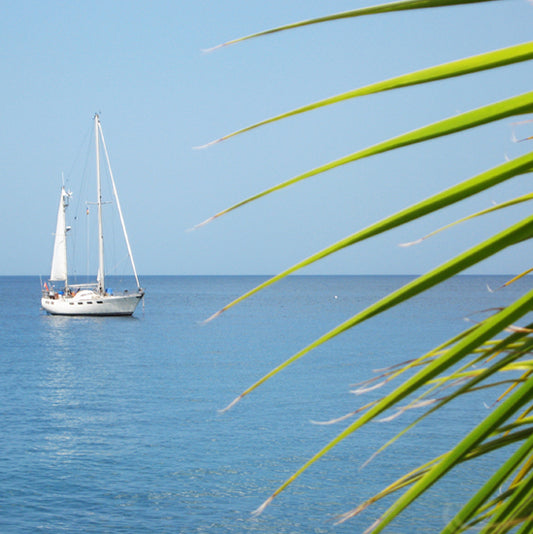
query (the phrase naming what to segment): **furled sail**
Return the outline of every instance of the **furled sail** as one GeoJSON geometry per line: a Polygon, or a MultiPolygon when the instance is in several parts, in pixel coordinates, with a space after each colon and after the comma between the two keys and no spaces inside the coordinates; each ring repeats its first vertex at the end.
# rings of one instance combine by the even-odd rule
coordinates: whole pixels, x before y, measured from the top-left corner
{"type": "Polygon", "coordinates": [[[67,281],[67,257],[66,238],[67,226],[66,228],[65,212],[68,202],[69,195],[62,186],[57,220],[53,256],[50,280],[55,281],[67,281]]]}

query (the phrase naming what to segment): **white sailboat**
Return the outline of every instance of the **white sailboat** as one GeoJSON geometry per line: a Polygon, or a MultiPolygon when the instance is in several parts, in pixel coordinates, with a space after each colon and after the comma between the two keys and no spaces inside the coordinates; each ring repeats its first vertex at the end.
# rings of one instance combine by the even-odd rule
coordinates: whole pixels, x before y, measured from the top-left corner
{"type": "Polygon", "coordinates": [[[128,238],[113,176],[98,114],[94,118],[96,149],[96,181],[98,220],[98,272],[96,282],[91,284],[69,284],[67,261],[67,234],[70,229],[66,224],[66,212],[71,194],[62,186],[56,228],[51,273],[49,281],[43,285],[41,303],[43,309],[47,312],[54,315],[126,316],[133,314],[138,304],[144,296],[144,291],[140,285],[128,238]],[[104,266],[104,238],[102,212],[102,192],[100,170],[100,142],[104,150],[113,192],[131,265],[138,290],[130,292],[127,290],[117,293],[106,288],[104,266]],[[56,284],[61,284],[60,288],[56,289],[56,284]]]}

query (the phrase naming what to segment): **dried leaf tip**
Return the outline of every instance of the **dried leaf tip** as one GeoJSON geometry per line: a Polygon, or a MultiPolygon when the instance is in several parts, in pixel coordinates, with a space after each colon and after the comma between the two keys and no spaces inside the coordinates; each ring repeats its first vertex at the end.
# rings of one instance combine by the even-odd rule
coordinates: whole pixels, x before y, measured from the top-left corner
{"type": "Polygon", "coordinates": [[[215,216],[212,216],[200,223],[195,225],[187,231],[193,231],[198,229],[206,225],[218,217],[218,215],[213,215],[215,216]]]}
{"type": "Polygon", "coordinates": [[[403,243],[398,244],[398,246],[403,247],[407,247],[419,244],[420,243],[424,240],[424,238],[420,238],[414,241],[403,243]]]}
{"type": "Polygon", "coordinates": [[[382,522],[382,518],[379,518],[362,534],[369,534],[377,528],[382,522]]]}
{"type": "Polygon", "coordinates": [[[202,320],[201,324],[204,325],[208,323],[216,318],[223,313],[224,309],[220,309],[222,310],[219,310],[203,321],[202,320]]]}
{"type": "Polygon", "coordinates": [[[232,44],[237,41],[228,41],[223,43],[222,43],[206,49],[201,49],[201,53],[206,54],[211,53],[217,50],[228,46],[232,44]]]}
{"type": "Polygon", "coordinates": [[[243,397],[243,395],[242,394],[237,397],[228,405],[225,408],[218,410],[218,413],[222,414],[228,411],[240,401],[243,397]]]}
{"type": "Polygon", "coordinates": [[[358,506],[354,509],[348,512],[342,514],[338,516],[337,520],[335,521],[334,525],[338,525],[343,523],[349,519],[350,519],[356,516],[366,509],[372,503],[368,501],[358,506]]]}
{"type": "Polygon", "coordinates": [[[214,140],[202,145],[193,146],[193,149],[196,150],[200,150],[208,148],[224,140],[226,138],[224,137],[214,140]]]}
{"type": "Polygon", "coordinates": [[[361,387],[354,390],[350,390],[350,394],[351,393],[355,395],[359,395],[366,394],[366,393],[380,388],[389,382],[389,380],[384,380],[372,386],[365,387],[361,387]]]}
{"type": "Polygon", "coordinates": [[[330,425],[335,424],[339,422],[341,422],[357,414],[357,411],[354,411],[339,417],[326,421],[320,421],[310,420],[310,423],[316,425],[330,425]]]}
{"type": "Polygon", "coordinates": [[[252,516],[255,517],[259,516],[273,500],[274,496],[275,495],[272,495],[259,507],[254,511],[252,512],[252,516]]]}
{"type": "Polygon", "coordinates": [[[203,54],[207,54],[211,53],[216,50],[222,47],[222,45],[218,45],[205,49],[201,49],[201,53],[203,54]]]}

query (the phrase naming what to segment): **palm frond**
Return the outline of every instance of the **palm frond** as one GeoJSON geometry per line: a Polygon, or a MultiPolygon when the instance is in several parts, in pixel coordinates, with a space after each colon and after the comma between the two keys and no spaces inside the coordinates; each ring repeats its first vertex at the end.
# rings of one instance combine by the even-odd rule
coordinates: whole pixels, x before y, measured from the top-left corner
{"type": "MultiPolygon", "coordinates": [[[[495,205],[491,207],[469,215],[450,223],[435,230],[414,241],[399,244],[403,247],[406,247],[418,244],[436,235],[441,232],[449,229],[457,225],[481,216],[496,212],[497,211],[526,202],[533,200],[533,192],[495,205]]],[[[512,280],[516,281],[520,277],[516,277],[512,280]]]]}
{"type": "Polygon", "coordinates": [[[533,170],[533,152],[502,164],[420,202],[351,235],[301,261],[242,295],[216,312],[205,321],[208,322],[247,298],[287,276],[345,248],[368,239],[434,212],[492,187],[516,176],[533,170]]]}
{"type": "Polygon", "coordinates": [[[533,112],[533,91],[507,99],[436,122],[407,133],[400,135],[338,159],[303,173],[241,201],[219,212],[196,226],[198,228],[238,208],[303,180],[310,178],[355,161],[426,141],[474,128],[506,118],[533,112]]]}
{"type": "Polygon", "coordinates": [[[228,41],[206,50],[208,52],[247,40],[280,32],[320,23],[335,21],[348,18],[410,10],[441,7],[492,1],[495,0],[404,0],[363,8],[357,9],[335,14],[302,21],[278,27],[228,41]]]}
{"type": "Polygon", "coordinates": [[[264,120],[231,133],[196,148],[200,149],[208,147],[262,126],[323,107],[359,97],[378,93],[471,74],[533,59],[533,42],[529,42],[502,49],[454,61],[424,69],[375,83],[318,101],[264,120]]]}
{"type": "MultiPolygon", "coordinates": [[[[482,343],[490,339],[508,325],[529,312],[533,304],[533,289],[525,295],[504,309],[487,319],[462,339],[443,356],[433,361],[404,383],[374,405],[356,421],[350,425],[327,445],[319,451],[277,489],[256,512],[261,512],[272,500],[313,464],[339,443],[358,429],[388,409],[397,404],[415,391],[422,387],[443,371],[454,365],[482,343]]],[[[251,390],[251,387],[246,392],[236,399],[234,403],[251,390]]],[[[533,381],[529,381],[529,387],[533,388],[533,381]]],[[[491,427],[491,432],[495,427],[491,427]]]]}
{"type": "MultiPolygon", "coordinates": [[[[368,530],[379,532],[434,484],[459,464],[495,451],[511,451],[507,456],[444,529],[446,533],[458,533],[474,526],[485,532],[532,531],[533,504],[531,498],[533,487],[533,426],[531,417],[533,392],[533,328],[516,325],[533,307],[533,289],[503,309],[494,310],[491,315],[428,353],[382,372],[380,376],[359,386],[356,392],[362,394],[369,390],[387,386],[402,376],[404,381],[379,399],[368,403],[335,421],[352,420],[336,437],[324,446],[277,489],[258,509],[258,513],[304,472],[339,443],[368,423],[396,411],[395,415],[416,408],[428,409],[379,449],[376,454],[400,438],[414,426],[463,395],[482,390],[510,385],[490,407],[488,415],[446,453],[411,471],[377,494],[339,518],[343,521],[357,514],[379,500],[402,490],[402,494],[368,530]],[[494,496],[496,491],[504,482],[509,485],[500,495],[494,496]]],[[[241,393],[226,409],[315,348],[348,330],[410,299],[507,248],[533,238],[533,216],[529,216],[410,282],[348,319],[293,355],[241,393]]],[[[332,254],[475,195],[533,169],[533,151],[513,160],[505,162],[381,220],[319,251],[259,285],[213,314],[208,320],[213,319],[236,304],[283,278],[332,254]]],[[[224,209],[205,221],[200,226],[253,201],[302,181],[359,160],[471,129],[500,120],[533,112],[533,92],[527,92],[429,124],[352,153],[295,176],[224,209]]],[[[333,96],[272,117],[225,135],[207,146],[277,121],[350,99],[499,68],[533,59],[533,42],[528,42],[395,77],[333,96]]],[[[270,34],[320,23],[391,12],[487,2],[492,0],[403,0],[302,21],[257,33],[227,42],[219,47],[270,34]]],[[[531,194],[520,197],[471,215],[444,227],[498,210],[506,209],[531,198],[531,194]]],[[[529,270],[504,285],[527,274],[529,270]]]]}

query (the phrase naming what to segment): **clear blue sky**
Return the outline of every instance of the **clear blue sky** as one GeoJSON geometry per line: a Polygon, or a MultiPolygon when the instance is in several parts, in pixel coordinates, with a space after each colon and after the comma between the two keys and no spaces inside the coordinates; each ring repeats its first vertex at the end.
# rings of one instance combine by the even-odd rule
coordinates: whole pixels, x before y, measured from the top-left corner
{"type": "MultiPolygon", "coordinates": [[[[379,16],[331,23],[249,41],[208,54],[201,51],[226,40],[290,22],[370,4],[345,0],[254,1],[84,1],[3,1],[0,22],[2,82],[0,86],[2,113],[0,174],[3,183],[0,210],[3,244],[0,256],[0,274],[48,274],[62,170],[68,172],[95,112],[99,110],[140,274],[267,274],[276,272],[353,231],[445,187],[532,148],[511,143],[511,121],[504,121],[480,130],[363,161],[311,179],[248,206],[191,233],[187,229],[237,201],[306,170],[392,136],[468,109],[531,90],[533,70],[530,64],[507,68],[497,75],[486,73],[433,85],[365,98],[271,125],[203,151],[192,149],[196,146],[263,118],[349,89],[427,66],[532,39],[533,5],[526,0],[505,0],[489,4],[379,16]]],[[[328,259],[305,273],[416,273],[424,271],[526,213],[528,208],[514,209],[511,217],[495,215],[450,231],[414,248],[402,249],[396,244],[417,238],[451,220],[530,190],[527,176],[469,202],[328,259]]],[[[519,247],[476,269],[480,273],[513,273],[531,267],[531,251],[519,247]]],[[[533,135],[533,123],[521,130],[524,135],[533,135]]]]}

